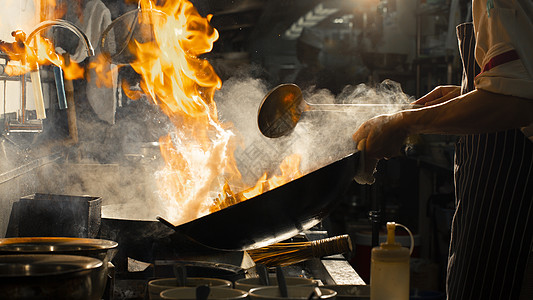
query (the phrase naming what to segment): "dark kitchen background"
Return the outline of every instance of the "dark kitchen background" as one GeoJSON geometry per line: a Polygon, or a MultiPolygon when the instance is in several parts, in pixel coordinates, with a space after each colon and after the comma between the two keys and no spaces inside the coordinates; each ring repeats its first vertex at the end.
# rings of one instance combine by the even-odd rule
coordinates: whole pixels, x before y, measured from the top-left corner
{"type": "MultiPolygon", "coordinates": [[[[222,88],[214,95],[220,106],[221,117],[238,115],[243,108],[224,100],[231,94],[259,103],[269,89],[281,83],[296,83],[304,90],[326,93],[332,99],[356,87],[378,90],[385,80],[393,81],[410,100],[420,97],[439,84],[460,84],[462,66],[456,48],[455,25],[469,20],[470,1],[455,0],[195,0],[191,1],[202,16],[212,15],[211,25],[220,33],[212,51],[202,56],[211,63],[222,80],[222,88]]],[[[132,101],[120,87],[115,93],[116,100],[111,117],[103,115],[87,97],[87,80],[73,81],[75,105],[74,120],[78,136],[72,141],[72,115],[59,107],[52,68],[42,65],[41,72],[47,117],[40,126],[15,130],[8,124],[20,116],[21,98],[26,97],[26,113],[29,120],[36,119],[31,85],[28,80],[27,93],[21,93],[21,77],[0,74],[0,238],[18,236],[22,228],[13,224],[14,208],[22,197],[37,194],[52,194],[100,197],[103,205],[146,202],[156,197],[157,185],[153,176],[162,162],[157,144],[159,137],[165,134],[169,122],[161,110],[145,97],[132,101]]],[[[360,185],[353,182],[333,212],[317,227],[332,236],[348,233],[351,237],[355,250],[345,258],[365,280],[362,266],[370,258],[363,254],[370,245],[373,216],[377,213],[380,222],[393,221],[406,225],[415,233],[415,254],[411,265],[412,285],[425,290],[443,290],[450,225],[453,211],[453,136],[412,136],[408,156],[379,162],[375,185],[360,185]]],[[[0,40],[12,42],[11,32],[20,28],[29,33],[33,27],[27,24],[36,9],[31,0],[21,0],[20,4],[2,8],[2,16],[11,14],[10,21],[0,24],[0,40]],[[17,24],[17,17],[26,19],[17,24]]],[[[79,39],[69,31],[55,28],[51,35],[55,45],[71,53],[76,51],[79,39]]],[[[65,9],[64,19],[79,24],[87,1],[57,0],[57,5],[65,9]]],[[[137,3],[120,0],[102,0],[114,20],[137,7],[137,3]]],[[[119,69],[119,79],[125,79],[131,89],[138,87],[139,76],[128,65],[119,69]]],[[[332,125],[334,131],[355,132],[355,128],[340,122],[332,125]]],[[[54,12],[41,9],[41,21],[49,18],[54,12]]],[[[8,62],[7,56],[0,52],[2,67],[8,62]]]]}

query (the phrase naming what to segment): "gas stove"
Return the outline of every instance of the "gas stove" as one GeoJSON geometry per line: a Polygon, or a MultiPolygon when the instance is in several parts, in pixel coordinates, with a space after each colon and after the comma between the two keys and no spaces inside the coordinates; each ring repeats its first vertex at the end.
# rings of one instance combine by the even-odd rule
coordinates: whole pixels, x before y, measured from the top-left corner
{"type": "MultiPolygon", "coordinates": [[[[150,263],[143,262],[128,258],[128,271],[117,274],[114,280],[114,288],[113,299],[147,299],[147,282],[156,278],[174,277],[173,270],[173,264],[182,264],[187,266],[187,274],[191,277],[210,277],[226,279],[232,281],[242,278],[258,277],[254,267],[256,265],[246,251],[213,251],[194,254],[195,253],[184,254],[178,259],[157,259],[150,263]]],[[[311,278],[318,281],[320,285],[365,285],[365,283],[359,276],[348,262],[343,255],[339,254],[318,259],[314,258],[282,268],[286,277],[296,277],[311,278]]],[[[319,230],[308,230],[294,237],[289,241],[313,240],[327,237],[327,232],[319,230]]],[[[270,275],[275,276],[275,268],[268,268],[270,275]]]]}

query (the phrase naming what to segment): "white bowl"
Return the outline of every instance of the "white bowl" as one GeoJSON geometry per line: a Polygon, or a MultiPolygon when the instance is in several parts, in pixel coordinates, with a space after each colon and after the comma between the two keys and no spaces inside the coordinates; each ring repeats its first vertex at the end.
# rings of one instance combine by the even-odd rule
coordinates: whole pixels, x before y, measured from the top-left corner
{"type": "MultiPolygon", "coordinates": [[[[170,289],[177,288],[177,282],[176,278],[164,278],[160,279],[155,279],[148,282],[149,298],[151,300],[161,299],[160,294],[163,291],[170,289]]],[[[186,278],[185,287],[194,287],[202,285],[209,285],[210,287],[231,288],[232,286],[232,282],[228,280],[213,278],[194,277],[186,278]]]]}
{"type": "Polygon", "coordinates": [[[337,292],[336,299],[359,300],[365,300],[370,299],[370,285],[325,285],[321,287],[333,290],[337,292]]]}
{"type": "MultiPolygon", "coordinates": [[[[196,287],[178,287],[161,292],[160,295],[161,299],[169,299],[192,300],[196,300],[196,287]]],[[[212,287],[208,296],[208,299],[212,300],[223,299],[244,299],[248,297],[248,293],[244,291],[233,289],[216,287],[212,287]]]]}
{"type": "MultiPolygon", "coordinates": [[[[249,291],[254,288],[261,287],[265,287],[261,283],[260,279],[257,277],[250,278],[245,278],[239,279],[235,281],[235,289],[239,289],[245,291],[249,291]]],[[[317,281],[311,279],[300,277],[286,277],[286,286],[301,286],[314,287],[318,285],[317,281]]],[[[274,276],[269,276],[269,286],[277,286],[277,278],[274,276]]]]}
{"type": "MultiPolygon", "coordinates": [[[[278,287],[265,286],[261,287],[255,288],[249,291],[249,299],[276,299],[293,300],[297,300],[308,299],[313,292],[315,287],[299,286],[287,286],[288,297],[282,297],[278,287]]],[[[337,294],[338,293],[332,290],[319,287],[322,294],[321,299],[335,299],[337,294]]]]}

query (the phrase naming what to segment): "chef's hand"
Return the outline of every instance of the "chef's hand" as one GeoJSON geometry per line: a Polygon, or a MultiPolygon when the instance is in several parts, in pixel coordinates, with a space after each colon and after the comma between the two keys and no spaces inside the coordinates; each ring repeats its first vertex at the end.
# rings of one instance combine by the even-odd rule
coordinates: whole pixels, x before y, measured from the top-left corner
{"type": "Polygon", "coordinates": [[[377,116],[363,123],[353,135],[353,139],[360,150],[364,149],[365,153],[365,157],[367,161],[371,159],[378,160],[383,158],[388,159],[397,156],[399,156],[408,134],[401,112],[399,112],[394,114],[377,116]]]}
{"type": "Polygon", "coordinates": [[[439,86],[437,87],[427,94],[420,98],[416,101],[411,104],[417,105],[430,106],[445,102],[460,95],[461,91],[461,87],[453,85],[447,85],[445,86],[439,86]]]}

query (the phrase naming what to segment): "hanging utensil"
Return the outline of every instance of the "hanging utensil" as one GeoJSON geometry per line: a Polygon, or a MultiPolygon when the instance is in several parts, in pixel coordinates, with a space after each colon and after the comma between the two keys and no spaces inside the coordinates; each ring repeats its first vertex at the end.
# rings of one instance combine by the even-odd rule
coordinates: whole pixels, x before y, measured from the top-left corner
{"type": "Polygon", "coordinates": [[[111,62],[117,65],[125,65],[133,62],[138,58],[130,50],[135,40],[140,43],[154,42],[156,34],[154,30],[155,25],[160,25],[166,22],[167,15],[159,10],[153,9],[141,9],[140,6],[136,9],[128,12],[115,19],[102,33],[101,38],[101,50],[103,55],[111,62]]]}
{"type": "Polygon", "coordinates": [[[410,104],[362,103],[360,104],[312,104],[308,103],[303,99],[301,90],[296,84],[281,84],[270,91],[262,100],[258,113],[258,125],[262,134],[270,138],[276,138],[284,136],[290,133],[296,126],[303,112],[314,111],[351,112],[372,112],[378,109],[390,111],[391,110],[400,110],[418,107],[410,104]]]}
{"type": "Polygon", "coordinates": [[[56,88],[58,100],[59,109],[63,110],[68,108],[65,89],[63,73],[62,68],[54,65],[53,70],[56,88]]]}

